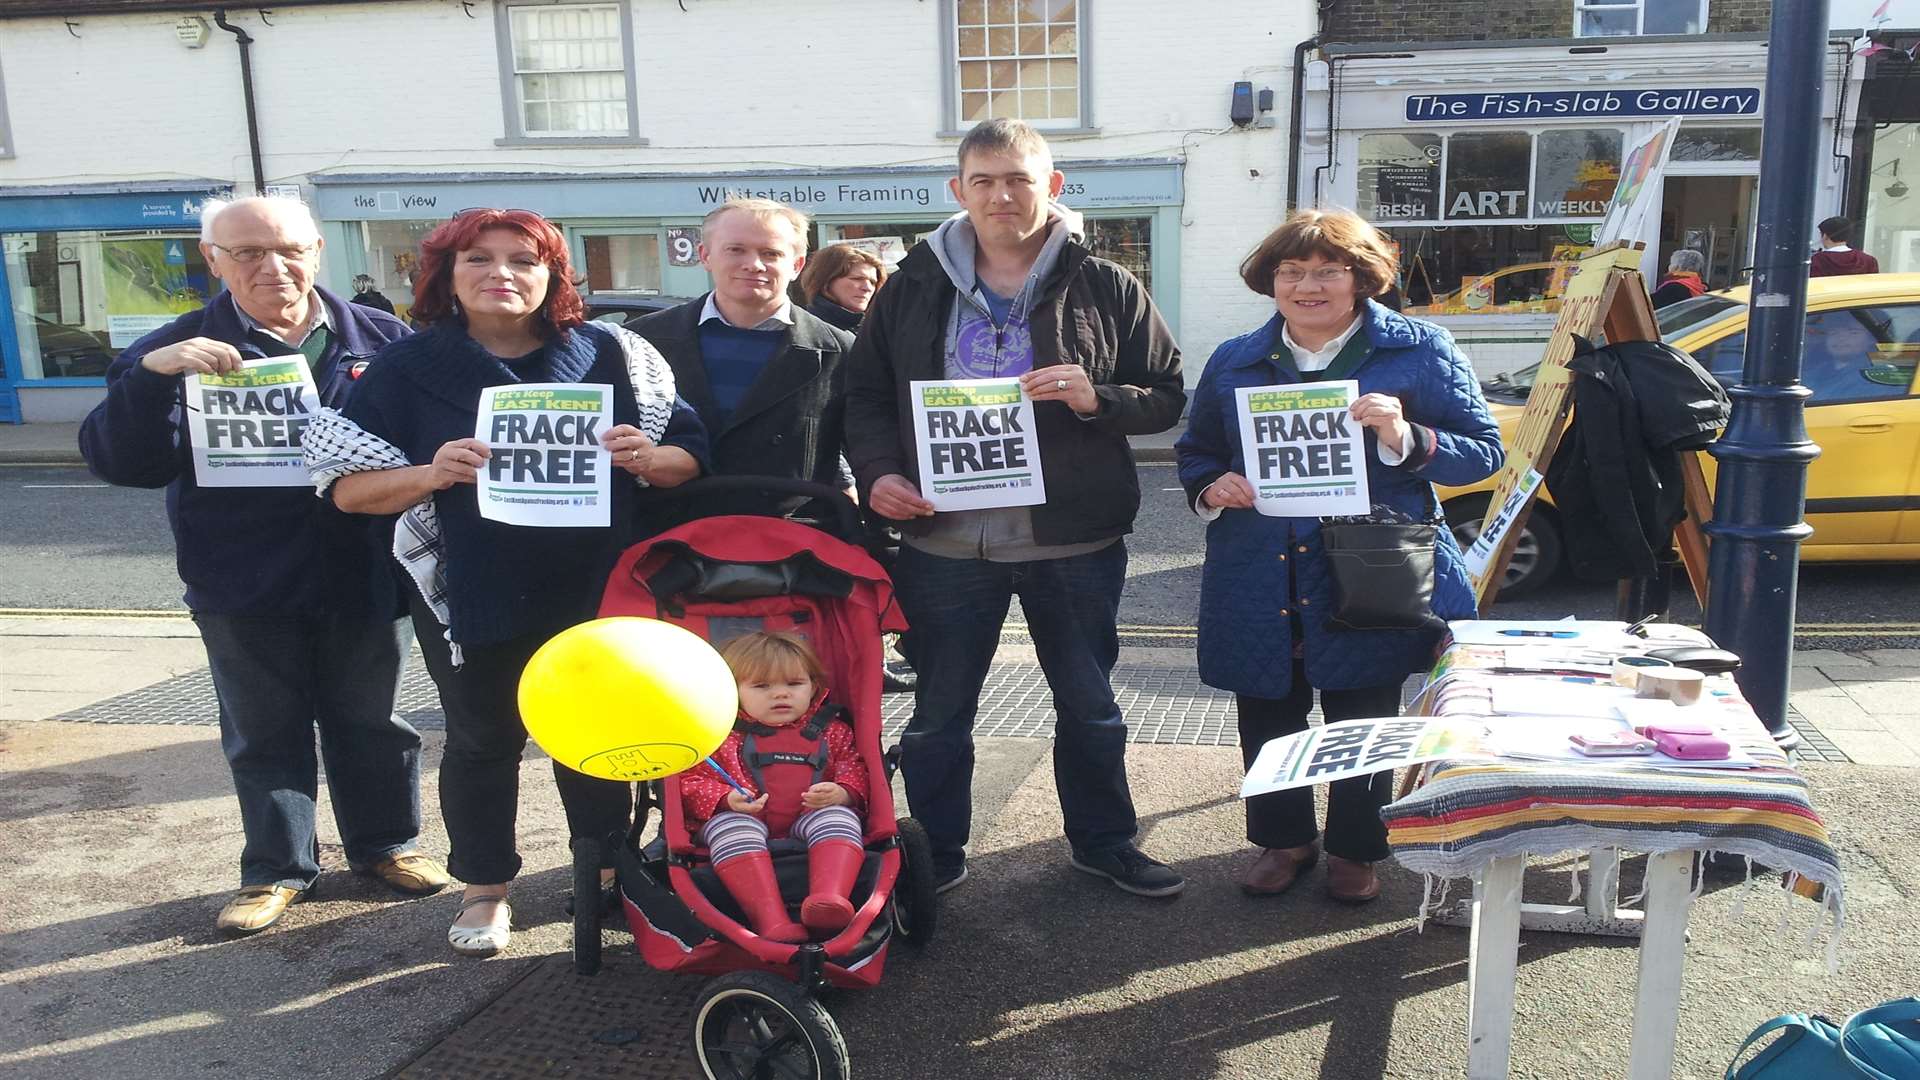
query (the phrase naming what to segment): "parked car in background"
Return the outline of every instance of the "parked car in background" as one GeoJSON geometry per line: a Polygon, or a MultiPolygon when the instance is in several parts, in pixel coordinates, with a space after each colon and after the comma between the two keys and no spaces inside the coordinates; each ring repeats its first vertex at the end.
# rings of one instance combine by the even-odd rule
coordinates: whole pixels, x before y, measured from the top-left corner
{"type": "MultiPolygon", "coordinates": [[[[1809,281],[1801,380],[1812,393],[1806,404],[1806,427],[1821,453],[1808,469],[1806,519],[1814,531],[1801,547],[1805,561],[1920,561],[1920,273],[1818,277],[1809,281]]],[[[1726,387],[1740,380],[1748,320],[1748,288],[1743,286],[1705,295],[1662,309],[1657,316],[1663,339],[1690,354],[1726,387]]],[[[1562,563],[1561,519],[1544,487],[1506,571],[1501,594],[1511,596],[1537,588],[1558,573],[1562,563]]],[[[1468,487],[1440,489],[1447,520],[1463,546],[1479,534],[1494,484],[1493,479],[1468,487]]],[[[1513,437],[1538,364],[1482,384],[1505,439],[1513,437]]],[[[1704,453],[1700,458],[1711,486],[1717,463],[1704,453]]]]}
{"type": "Polygon", "coordinates": [[[623,293],[594,293],[583,296],[589,321],[605,322],[623,326],[646,315],[671,308],[687,302],[687,298],[623,293]]]}
{"type": "Polygon", "coordinates": [[[33,318],[45,378],[103,377],[118,350],[111,347],[106,334],[64,324],[35,314],[33,318]]]}

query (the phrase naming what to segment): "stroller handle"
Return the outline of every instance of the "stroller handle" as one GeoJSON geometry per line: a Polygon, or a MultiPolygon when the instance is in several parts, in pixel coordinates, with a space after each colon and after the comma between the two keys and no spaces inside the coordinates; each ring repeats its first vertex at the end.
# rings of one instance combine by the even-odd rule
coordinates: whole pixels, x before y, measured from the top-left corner
{"type": "MultiPolygon", "coordinates": [[[[827,505],[834,516],[837,538],[853,544],[862,544],[864,535],[858,505],[847,497],[843,489],[821,482],[783,477],[742,474],[702,477],[669,489],[659,489],[660,496],[669,501],[687,501],[716,495],[770,493],[805,497],[827,505]]],[[[769,513],[760,516],[780,516],[769,513]]]]}

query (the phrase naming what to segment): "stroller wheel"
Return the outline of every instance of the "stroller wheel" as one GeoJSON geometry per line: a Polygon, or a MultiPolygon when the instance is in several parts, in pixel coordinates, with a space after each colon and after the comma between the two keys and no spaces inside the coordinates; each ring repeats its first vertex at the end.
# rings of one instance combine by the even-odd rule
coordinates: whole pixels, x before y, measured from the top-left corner
{"type": "Polygon", "coordinates": [[[782,1080],[848,1080],[851,1064],[843,1037],[827,1010],[798,986],[768,972],[742,971],[721,976],[705,987],[696,1004],[694,1044],[696,1056],[708,1080],[759,1080],[778,1077],[782,1080]]]}
{"type": "Polygon", "coordinates": [[[916,948],[923,947],[932,939],[937,922],[937,893],[931,843],[923,826],[912,818],[901,818],[896,822],[902,857],[902,867],[890,904],[895,932],[903,942],[916,948]]]}
{"type": "Polygon", "coordinates": [[[602,860],[602,845],[591,837],[574,840],[572,847],[573,911],[573,936],[572,947],[575,970],[579,975],[595,975],[601,967],[602,942],[600,921],[601,903],[600,865],[602,860]]]}

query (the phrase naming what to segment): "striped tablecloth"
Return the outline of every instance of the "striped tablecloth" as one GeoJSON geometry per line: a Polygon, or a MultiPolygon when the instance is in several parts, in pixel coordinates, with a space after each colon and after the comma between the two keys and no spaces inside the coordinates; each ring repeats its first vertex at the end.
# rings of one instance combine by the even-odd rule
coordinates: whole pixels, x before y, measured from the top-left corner
{"type": "MultiPolygon", "coordinates": [[[[1727,737],[1759,763],[1757,768],[1674,771],[1623,767],[1607,761],[1552,763],[1500,759],[1432,762],[1423,785],[1383,811],[1394,857],[1408,869],[1444,878],[1477,876],[1497,857],[1609,848],[1650,853],[1694,849],[1742,856],[1824,886],[1824,901],[1837,920],[1841,914],[1842,876],[1826,827],[1812,806],[1807,783],[1777,748],[1728,675],[1709,680],[1716,699],[1699,707],[1712,710],[1727,737]]],[[[1473,670],[1452,670],[1449,678],[1468,692],[1436,695],[1427,703],[1437,715],[1470,715],[1477,699],[1471,688],[1508,676],[1473,670]]],[[[1460,667],[1443,659],[1436,673],[1460,667]]]]}

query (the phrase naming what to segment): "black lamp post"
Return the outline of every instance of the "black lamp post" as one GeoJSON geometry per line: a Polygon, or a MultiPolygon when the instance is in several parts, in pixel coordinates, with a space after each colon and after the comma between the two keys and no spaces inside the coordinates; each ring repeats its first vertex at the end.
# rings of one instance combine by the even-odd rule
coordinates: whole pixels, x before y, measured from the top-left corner
{"type": "Polygon", "coordinates": [[[1740,383],[1729,392],[1734,405],[1728,429],[1709,450],[1719,462],[1713,521],[1705,527],[1712,539],[1706,629],[1717,642],[1743,658],[1736,680],[1758,714],[1782,746],[1798,742],[1786,719],[1791,670],[1800,543],[1812,532],[1803,520],[1807,466],[1821,451],[1808,439],[1803,410],[1810,391],[1800,383],[1810,235],[1819,141],[1810,134],[1819,131],[1828,0],[1773,0],[1770,30],[1755,250],[1744,367],[1740,383]]]}

